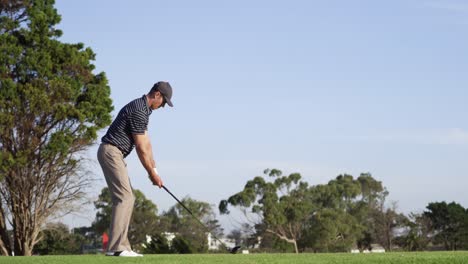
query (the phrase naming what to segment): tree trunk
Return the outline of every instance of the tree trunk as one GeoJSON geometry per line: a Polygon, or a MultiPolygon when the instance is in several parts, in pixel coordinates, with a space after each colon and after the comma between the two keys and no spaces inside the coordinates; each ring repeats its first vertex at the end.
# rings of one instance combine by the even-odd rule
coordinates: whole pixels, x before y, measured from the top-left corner
{"type": "Polygon", "coordinates": [[[393,227],[389,226],[387,228],[387,251],[392,251],[392,228],[393,227]]]}
{"type": "Polygon", "coordinates": [[[6,256],[7,256],[11,255],[12,251],[11,247],[10,238],[8,235],[7,228],[5,221],[5,217],[3,213],[3,209],[2,211],[0,207],[0,249],[1,255],[6,256]]]}
{"type": "Polygon", "coordinates": [[[10,247],[8,245],[8,247],[4,244],[8,244],[9,242],[10,241],[4,242],[2,238],[0,238],[0,247],[1,255],[4,256],[9,256],[11,251],[10,247]]]}
{"type": "Polygon", "coordinates": [[[297,254],[299,253],[297,245],[297,243],[296,239],[291,239],[287,237],[286,236],[272,230],[268,229],[265,231],[271,233],[275,235],[279,238],[286,241],[286,242],[291,243],[294,245],[295,253],[297,254]]]}
{"type": "Polygon", "coordinates": [[[13,227],[14,237],[14,250],[15,256],[32,256],[33,245],[34,246],[33,242],[37,238],[35,236],[37,228],[26,222],[17,218],[13,221],[16,223],[13,227]]]}
{"type": "Polygon", "coordinates": [[[27,239],[23,238],[15,238],[15,249],[14,247],[15,256],[31,256],[32,254],[32,248],[29,244],[29,242],[27,239]]]}

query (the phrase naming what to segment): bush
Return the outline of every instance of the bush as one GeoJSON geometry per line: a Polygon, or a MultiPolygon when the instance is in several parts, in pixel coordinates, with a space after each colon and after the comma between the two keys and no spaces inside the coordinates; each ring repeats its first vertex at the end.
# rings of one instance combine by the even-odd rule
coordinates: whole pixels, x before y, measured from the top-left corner
{"type": "Polygon", "coordinates": [[[172,249],[173,249],[175,253],[183,254],[187,254],[194,253],[194,250],[190,244],[187,240],[180,236],[177,236],[173,239],[172,244],[172,249]]]}
{"type": "Polygon", "coordinates": [[[151,241],[143,244],[143,253],[146,254],[168,254],[173,253],[173,250],[171,249],[167,239],[164,235],[160,234],[156,234],[158,235],[152,236],[151,241]]]}

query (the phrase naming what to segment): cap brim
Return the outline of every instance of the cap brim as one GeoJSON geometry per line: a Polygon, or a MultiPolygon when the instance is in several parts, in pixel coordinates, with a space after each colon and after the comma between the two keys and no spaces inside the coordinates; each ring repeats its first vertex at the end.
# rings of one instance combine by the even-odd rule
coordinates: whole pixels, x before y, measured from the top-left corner
{"type": "Polygon", "coordinates": [[[166,103],[171,107],[173,107],[173,105],[170,99],[169,99],[165,96],[164,96],[166,103]]]}

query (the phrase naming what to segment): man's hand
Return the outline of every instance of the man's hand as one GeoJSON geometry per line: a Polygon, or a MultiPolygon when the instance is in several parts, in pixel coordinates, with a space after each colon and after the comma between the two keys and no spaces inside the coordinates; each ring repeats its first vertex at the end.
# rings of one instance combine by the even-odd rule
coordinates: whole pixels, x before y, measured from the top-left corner
{"type": "Polygon", "coordinates": [[[162,188],[163,184],[161,177],[158,175],[154,176],[150,176],[151,182],[152,180],[153,185],[157,185],[160,188],[162,188]]]}

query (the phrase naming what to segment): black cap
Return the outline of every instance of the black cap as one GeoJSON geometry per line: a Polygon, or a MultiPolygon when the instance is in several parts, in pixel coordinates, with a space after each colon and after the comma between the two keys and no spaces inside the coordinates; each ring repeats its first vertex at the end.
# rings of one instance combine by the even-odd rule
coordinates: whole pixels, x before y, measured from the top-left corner
{"type": "Polygon", "coordinates": [[[154,84],[151,90],[151,92],[154,92],[159,91],[163,96],[166,102],[169,106],[173,107],[173,105],[171,101],[172,95],[172,89],[171,85],[167,82],[166,82],[161,81],[154,84]]]}

